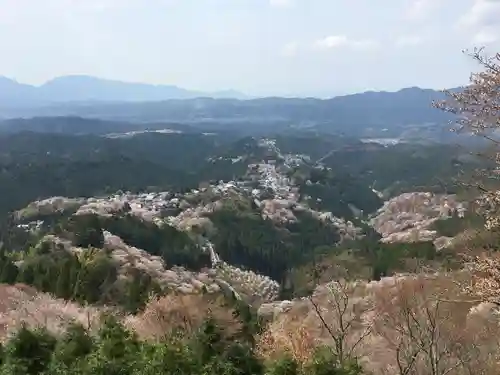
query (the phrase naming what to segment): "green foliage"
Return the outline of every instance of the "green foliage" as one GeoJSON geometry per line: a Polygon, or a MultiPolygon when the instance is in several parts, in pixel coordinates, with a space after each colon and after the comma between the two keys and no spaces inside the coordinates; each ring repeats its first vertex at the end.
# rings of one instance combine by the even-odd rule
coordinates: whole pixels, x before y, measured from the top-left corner
{"type": "Polygon", "coordinates": [[[366,212],[372,212],[382,205],[382,201],[369,187],[370,185],[366,183],[359,177],[348,171],[344,171],[334,172],[325,168],[321,169],[314,168],[310,170],[309,175],[304,177],[306,182],[308,179],[311,183],[302,182],[300,186],[300,192],[302,196],[306,195],[312,198],[308,203],[314,208],[321,210],[332,212],[334,216],[352,219],[355,215],[349,206],[353,206],[366,212]]]}
{"type": "Polygon", "coordinates": [[[229,180],[236,174],[244,173],[247,166],[241,163],[232,164],[231,160],[212,163],[205,160],[212,154],[226,141],[223,137],[198,134],[141,134],[128,138],[111,138],[89,135],[20,133],[0,136],[0,148],[3,152],[0,156],[0,215],[5,215],[8,211],[19,209],[36,199],[53,196],[86,197],[115,192],[119,190],[136,192],[151,189],[176,190],[196,187],[202,181],[213,179],[229,180]]]}
{"type": "Polygon", "coordinates": [[[316,250],[322,245],[333,244],[340,239],[335,229],[313,218],[308,213],[296,213],[300,223],[287,225],[285,229],[280,227],[268,219],[264,219],[257,211],[249,209],[245,211],[230,209],[224,209],[213,213],[210,217],[217,229],[212,239],[221,258],[230,263],[248,268],[260,273],[267,275],[276,280],[283,281],[290,270],[295,267],[308,262],[314,257],[316,250]]]}
{"type": "Polygon", "coordinates": [[[255,337],[262,332],[263,326],[262,322],[258,316],[256,310],[251,306],[241,300],[235,299],[232,302],[232,306],[234,310],[234,314],[235,318],[241,322],[241,328],[237,335],[238,339],[253,346],[255,345],[255,337]]]}
{"type": "Polygon", "coordinates": [[[97,215],[79,215],[72,218],[70,222],[71,224],[71,229],[73,237],[73,245],[86,248],[90,247],[101,248],[104,243],[103,229],[97,215]]]}
{"type": "Polygon", "coordinates": [[[64,250],[57,250],[49,254],[39,254],[27,255],[19,269],[19,281],[35,287],[39,290],[52,293],[61,298],[75,300],[81,303],[97,303],[107,301],[110,289],[117,277],[116,267],[104,252],[89,250],[80,257],[64,250]]]}
{"type": "Polygon", "coordinates": [[[39,374],[48,368],[52,355],[57,343],[56,339],[52,336],[44,329],[40,329],[33,331],[30,330],[23,325],[18,331],[16,335],[9,341],[5,349],[4,358],[2,366],[2,373],[20,375],[30,375],[39,374]]]}
{"type": "Polygon", "coordinates": [[[188,234],[168,225],[159,226],[154,223],[145,221],[138,217],[125,213],[106,217],[100,217],[96,215],[79,215],[71,218],[65,226],[76,246],[89,247],[103,247],[103,229],[118,236],[128,245],[142,249],[153,255],[161,256],[169,266],[182,266],[191,270],[197,271],[204,267],[210,266],[210,256],[191,239],[188,234]]]}
{"type": "MultiPolygon", "coordinates": [[[[282,286],[281,297],[287,299],[309,295],[317,284],[328,282],[333,279],[345,278],[354,279],[372,279],[377,280],[385,276],[390,276],[397,272],[415,272],[419,266],[427,266],[449,270],[461,265],[461,261],[456,252],[444,249],[437,251],[432,241],[423,241],[411,243],[386,243],[380,242],[381,236],[371,228],[361,225],[366,236],[361,239],[346,241],[337,246],[320,246],[315,249],[316,256],[311,261],[293,269],[286,281],[282,286]]],[[[498,243],[498,236],[495,242],[498,243]]],[[[494,241],[490,238],[490,242],[494,241]]]]}
{"type": "Polygon", "coordinates": [[[222,259],[232,264],[243,266],[256,271],[270,276],[278,280],[282,278],[287,268],[287,262],[289,261],[288,250],[284,244],[281,237],[270,220],[266,220],[256,213],[251,212],[243,215],[231,210],[226,209],[215,212],[210,218],[218,229],[213,238],[214,245],[222,259]]]}
{"type": "MultiPolygon", "coordinates": [[[[127,138],[112,139],[87,135],[74,137],[71,122],[63,121],[64,134],[13,134],[0,138],[0,217],[8,210],[21,207],[32,200],[52,195],[91,196],[106,192],[158,189],[185,191],[203,181],[238,179],[244,175],[249,162],[277,159],[273,152],[259,146],[255,137],[209,136],[198,134],[145,134],[127,138]],[[244,159],[234,163],[231,159],[242,155],[244,159]]],[[[391,193],[435,184],[434,177],[437,173],[446,183],[434,187],[438,190],[446,190],[448,183],[457,170],[459,154],[446,146],[400,145],[389,147],[363,143],[359,140],[329,135],[288,133],[277,136],[277,145],[285,153],[301,153],[310,155],[313,161],[320,159],[327,168],[313,168],[311,163],[292,169],[289,173],[298,184],[301,196],[311,196],[310,206],[322,211],[330,211],[336,216],[354,219],[353,206],[367,213],[379,207],[382,201],[372,190],[371,186],[391,193]]],[[[269,276],[282,284],[282,297],[293,297],[296,290],[310,290],[290,278],[291,273],[315,262],[317,257],[339,254],[344,250],[335,246],[339,238],[337,231],[303,212],[294,212],[300,222],[283,226],[264,219],[252,201],[243,200],[210,215],[217,231],[208,234],[221,258],[228,262],[269,276]]],[[[42,217],[46,223],[41,233],[29,234],[18,228],[12,216],[0,222],[0,239],[10,251],[24,250],[35,246],[42,234],[49,230],[63,237],[69,233],[73,244],[85,248],[102,248],[104,229],[120,236],[126,243],[163,258],[168,267],[178,265],[196,271],[210,265],[209,254],[203,251],[190,236],[167,225],[160,228],[125,212],[106,218],[89,215],[68,218],[70,211],[42,217]]],[[[12,261],[0,255],[0,281],[12,282],[19,280],[61,297],[89,303],[117,303],[129,311],[138,311],[151,292],[157,291],[157,285],[143,273],[131,274],[130,281],[116,288],[116,269],[105,254],[97,257],[87,264],[74,257],[51,253],[52,249],[38,248],[36,254],[25,257],[18,273],[12,261]]],[[[377,278],[403,268],[405,258],[435,259],[437,255],[431,247],[409,250],[378,245],[378,240],[371,240],[352,248],[359,249],[354,255],[373,266],[373,276],[377,278]]],[[[466,223],[452,219],[436,223],[441,233],[454,233],[466,223]]],[[[43,121],[43,127],[51,128],[53,124],[43,121]]]]}
{"type": "Polygon", "coordinates": [[[373,264],[373,279],[377,280],[384,276],[390,276],[394,271],[404,270],[404,266],[403,261],[410,258],[432,260],[437,256],[437,252],[431,240],[428,242],[402,243],[380,243],[376,248],[372,250],[373,264]]]}
{"type": "Polygon", "coordinates": [[[16,265],[15,265],[10,257],[8,257],[3,248],[0,247],[0,283],[4,283],[11,284],[15,282],[18,276],[18,269],[16,265]]]}
{"type": "MultiPolygon", "coordinates": [[[[118,191],[141,191],[152,189],[180,190],[195,187],[202,181],[232,180],[244,175],[248,164],[247,160],[234,163],[230,158],[248,154],[258,161],[269,157],[264,149],[257,147],[255,139],[220,134],[209,136],[198,134],[141,134],[127,138],[110,138],[88,135],[74,135],[78,126],[87,126],[80,123],[81,119],[67,119],[70,131],[59,134],[20,133],[0,136],[0,215],[23,207],[35,199],[52,196],[91,196],[118,191]]],[[[336,214],[345,210],[342,200],[368,212],[377,198],[369,188],[372,184],[378,190],[390,189],[392,193],[433,185],[437,189],[444,190],[442,184],[449,186],[450,180],[465,164],[458,161],[460,155],[454,147],[443,145],[414,145],[402,144],[386,148],[381,146],[367,145],[355,139],[324,134],[282,134],[276,137],[278,145],[284,153],[298,153],[310,155],[313,160],[326,156],[322,163],[336,171],[332,179],[322,181],[322,187],[309,188],[311,193],[325,199],[336,214]],[[343,197],[335,202],[334,193],[340,193],[343,197]]],[[[47,125],[49,129],[57,119],[51,119],[47,125]]],[[[97,132],[103,131],[98,120],[97,132]]],[[[42,119],[33,119],[40,122],[47,121],[42,119]]]]}
{"type": "Polygon", "coordinates": [[[194,349],[198,361],[204,370],[210,373],[217,373],[251,375],[258,375],[263,373],[264,368],[262,362],[256,357],[252,343],[240,340],[236,337],[227,337],[224,333],[222,327],[217,326],[213,319],[208,318],[199,330],[193,341],[194,349]]]}
{"type": "Polygon", "coordinates": [[[200,373],[199,364],[192,346],[188,345],[177,339],[173,339],[156,344],[141,344],[142,354],[142,358],[140,358],[139,365],[134,368],[133,375],[157,375],[161,374],[170,375],[190,375],[200,373]]]}
{"type": "Polygon", "coordinates": [[[160,293],[160,286],[147,275],[139,271],[131,272],[127,281],[123,283],[117,279],[118,273],[117,267],[107,253],[101,250],[91,249],[79,255],[73,254],[63,249],[55,249],[49,253],[32,252],[26,255],[18,269],[8,257],[0,258],[0,266],[4,270],[10,270],[9,278],[3,281],[10,283],[21,282],[34,287],[41,291],[51,293],[57,297],[78,302],[82,304],[88,303],[93,304],[115,304],[122,307],[126,311],[134,313],[141,309],[147,301],[150,293],[160,293]]]}
{"type": "Polygon", "coordinates": [[[76,361],[80,360],[91,353],[94,345],[93,339],[82,325],[76,324],[70,324],[65,333],[58,341],[55,349],[53,361],[62,365],[68,368],[76,361]]]}
{"type": "Polygon", "coordinates": [[[169,225],[164,225],[160,227],[153,223],[147,222],[135,216],[127,215],[115,216],[100,219],[100,224],[102,228],[120,237],[123,241],[129,245],[146,250],[149,254],[161,256],[169,266],[177,265],[192,270],[197,271],[204,267],[210,266],[210,255],[204,251],[184,232],[180,231],[169,225]]]}
{"type": "Polygon", "coordinates": [[[296,266],[300,264],[306,263],[326,249],[336,244],[340,237],[336,229],[329,224],[315,218],[310,214],[306,212],[294,212],[298,221],[285,226],[290,233],[290,245],[294,250],[298,259],[290,266],[296,266]],[[302,255],[302,259],[299,259],[300,255],[302,255]]]}
{"type": "Polygon", "coordinates": [[[282,358],[281,358],[274,362],[269,366],[267,370],[266,375],[300,375],[300,369],[298,364],[292,357],[288,355],[282,358]]]}
{"type": "MultiPolygon", "coordinates": [[[[371,186],[392,196],[403,192],[424,190],[439,193],[453,193],[456,186],[454,179],[464,170],[469,170],[474,167],[473,162],[459,162],[458,160],[463,152],[452,145],[441,144],[437,145],[424,145],[416,143],[403,143],[389,147],[361,145],[340,148],[323,161],[325,165],[332,168],[337,173],[348,173],[355,178],[361,186],[371,186]]],[[[356,206],[362,209],[362,206],[356,206]]]]}
{"type": "Polygon", "coordinates": [[[438,220],[432,224],[431,229],[436,230],[439,235],[442,236],[453,237],[466,230],[467,229],[476,228],[480,228],[484,227],[484,219],[480,216],[476,214],[467,213],[462,219],[456,213],[451,217],[446,219],[438,220]]]}
{"type": "Polygon", "coordinates": [[[195,271],[210,265],[210,256],[199,247],[187,234],[167,225],[161,227],[125,213],[117,217],[101,218],[95,215],[80,215],[72,217],[62,224],[61,235],[70,237],[75,245],[88,249],[77,255],[53,244],[49,241],[43,241],[25,253],[18,269],[10,257],[0,249],[0,281],[8,283],[20,282],[33,286],[41,291],[51,293],[60,298],[76,301],[80,303],[101,304],[114,304],[122,307],[125,311],[134,313],[142,309],[151,294],[160,294],[162,290],[156,281],[143,271],[133,269],[128,271],[127,280],[118,280],[118,267],[107,251],[102,249],[104,240],[103,230],[107,230],[122,237],[129,245],[142,248],[152,254],[161,256],[169,266],[178,265],[195,271]]]}
{"type": "Polygon", "coordinates": [[[137,270],[129,270],[126,282],[118,280],[118,267],[105,250],[99,249],[104,243],[103,230],[108,230],[122,237],[129,245],[142,248],[152,254],[161,256],[169,266],[178,265],[195,271],[210,265],[210,257],[187,234],[167,225],[160,228],[155,224],[146,222],[126,213],[119,216],[107,218],[101,218],[95,215],[78,215],[61,222],[61,236],[70,237],[74,245],[88,249],[79,254],[74,254],[47,241],[42,241],[25,253],[18,268],[13,262],[12,256],[8,255],[0,248],[0,282],[13,283],[17,281],[33,286],[41,291],[51,293],[60,298],[76,301],[80,303],[101,304],[105,303],[118,305],[128,312],[137,312],[145,305],[151,293],[158,294],[162,291],[157,282],[144,272],[137,270]]]}
{"type": "Polygon", "coordinates": [[[341,364],[331,350],[327,347],[322,347],[317,350],[306,371],[306,373],[317,375],[359,375],[363,373],[362,369],[355,359],[347,360],[341,364]]]}
{"type": "Polygon", "coordinates": [[[106,375],[111,375],[132,374],[137,354],[140,349],[140,344],[135,335],[127,330],[112,316],[106,316],[103,323],[98,333],[97,343],[96,348],[89,358],[87,371],[93,374],[106,375]]]}
{"type": "Polygon", "coordinates": [[[407,271],[406,264],[407,260],[418,260],[422,262],[436,262],[442,266],[446,266],[453,256],[453,254],[444,250],[437,251],[432,241],[423,241],[408,243],[383,243],[378,240],[380,235],[373,233],[360,240],[344,244],[343,247],[355,249],[354,254],[361,260],[365,260],[372,266],[372,273],[371,278],[377,280],[385,276],[389,276],[396,272],[407,271]]]}
{"type": "Polygon", "coordinates": [[[158,295],[162,293],[161,287],[149,275],[138,270],[133,269],[129,271],[129,276],[124,285],[117,293],[116,302],[126,311],[133,313],[140,311],[148,301],[151,294],[158,295]]]}
{"type": "MultiPolygon", "coordinates": [[[[230,336],[211,319],[207,320],[197,332],[190,336],[173,335],[160,342],[142,342],[114,318],[108,315],[103,317],[100,328],[95,337],[91,336],[81,325],[70,325],[62,336],[55,338],[46,331],[41,329],[33,331],[23,326],[7,343],[0,369],[2,375],[33,375],[37,374],[76,375],[218,375],[298,375],[303,373],[301,366],[292,359],[286,358],[265,364],[256,353],[253,345],[230,336]]],[[[317,355],[303,374],[326,375],[356,375],[362,372],[355,362],[350,365],[341,366],[330,357],[317,355]]]]}

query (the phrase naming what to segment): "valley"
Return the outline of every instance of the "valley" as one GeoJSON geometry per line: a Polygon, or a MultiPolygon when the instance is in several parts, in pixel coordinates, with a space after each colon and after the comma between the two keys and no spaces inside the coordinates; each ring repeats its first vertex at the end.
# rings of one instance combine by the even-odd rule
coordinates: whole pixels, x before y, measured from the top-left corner
{"type": "Polygon", "coordinates": [[[382,7],[380,2],[331,0],[160,0],[58,0],[32,1],[0,0],[0,357],[0,375],[498,375],[500,367],[500,73],[500,0],[404,0],[382,7]]]}
{"type": "MultiPolygon", "coordinates": [[[[3,339],[20,327],[11,318],[17,314],[32,328],[42,319],[53,334],[58,334],[74,319],[88,329],[99,324],[101,314],[107,311],[119,316],[121,324],[148,340],[161,330],[170,330],[183,319],[196,319],[195,310],[208,308],[224,317],[233,306],[249,308],[250,316],[265,327],[258,339],[263,355],[270,358],[276,355],[276,342],[285,349],[306,331],[314,332],[314,306],[325,309],[326,293],[339,282],[352,293],[362,295],[365,312],[388,308],[381,296],[413,281],[416,274],[421,282],[434,284],[425,274],[431,269],[441,274],[461,272],[460,247],[468,230],[482,226],[454,178],[460,173],[477,167],[479,160],[463,159],[464,151],[453,146],[402,142],[383,142],[298,131],[267,136],[219,132],[208,134],[178,125],[175,131],[133,130],[133,126],[99,120],[77,120],[76,124],[88,125],[80,131],[70,118],[57,120],[59,132],[53,132],[50,119],[25,120],[22,127],[0,134],[2,172],[1,179],[2,247],[0,279],[5,296],[3,339]],[[304,319],[301,325],[289,320],[297,313],[304,319]],[[283,335],[293,335],[283,343],[283,335]]],[[[359,327],[351,334],[370,328],[370,340],[378,340],[380,348],[384,337],[371,331],[380,322],[363,315],[365,328],[359,327]]],[[[379,372],[376,357],[359,355],[361,365],[379,372]]],[[[301,354],[296,347],[288,348],[298,361],[301,354]]],[[[304,336],[299,345],[312,345],[304,336]]]]}
{"type": "MultiPolygon", "coordinates": [[[[479,158],[470,157],[468,150],[449,143],[410,141],[397,142],[299,130],[267,132],[199,129],[196,125],[120,122],[87,118],[32,118],[5,122],[0,137],[0,215],[1,221],[0,292],[8,296],[1,305],[4,341],[23,324],[35,329],[42,318],[51,334],[59,335],[75,321],[90,332],[93,327],[108,327],[102,316],[113,316],[122,329],[134,331],[143,340],[156,340],[159,333],[179,329],[188,337],[197,337],[208,315],[230,330],[243,324],[260,355],[270,359],[285,350],[298,362],[308,360],[320,339],[326,346],[334,333],[324,336],[316,318],[331,315],[335,323],[335,308],[350,313],[356,311],[356,326],[341,335],[352,341],[360,334],[381,350],[392,351],[385,340],[392,331],[378,329],[393,306],[385,301],[389,294],[402,299],[405,288],[441,288],[450,280],[463,278],[463,248],[480,236],[485,245],[496,243],[496,236],[484,237],[484,220],[476,213],[467,192],[456,180],[484,164],[479,158]]],[[[377,373],[393,359],[378,356],[364,340],[356,351],[359,364],[377,373]]],[[[450,288],[448,298],[455,298],[461,290],[450,288]]],[[[420,289],[413,294],[420,299],[420,289]]]]}
{"type": "MultiPolygon", "coordinates": [[[[170,292],[233,295],[258,309],[263,304],[305,296],[314,286],[310,270],[320,279],[332,270],[314,270],[315,264],[336,256],[335,274],[367,278],[391,275],[395,272],[419,271],[411,262],[443,267],[455,256],[447,249],[453,240],[434,229],[435,221],[462,220],[467,215],[466,202],[462,202],[447,187],[455,173],[468,165],[454,162],[460,155],[448,153],[452,148],[410,144],[383,145],[329,135],[317,136],[299,132],[272,138],[174,133],[141,133],[122,138],[65,134],[56,143],[44,133],[26,133],[24,129],[18,133],[4,135],[4,142],[12,151],[3,155],[7,168],[13,156],[26,167],[45,168],[43,179],[32,175],[21,175],[19,165],[4,177],[3,189],[7,189],[21,178],[39,179],[36,194],[17,188],[6,193],[2,241],[7,248],[14,250],[22,274],[24,262],[43,267],[49,249],[56,252],[56,266],[46,270],[57,278],[57,262],[86,255],[88,246],[95,250],[88,256],[101,258],[117,274],[106,288],[122,288],[120,280],[144,280],[138,301],[125,302],[140,310],[152,291],[162,294],[170,292]],[[64,172],[77,166],[78,175],[64,174],[65,185],[39,185],[60,167],[64,172]],[[429,158],[434,151],[441,155],[442,165],[428,165],[426,157],[417,154],[424,150],[429,158]],[[437,171],[443,179],[449,173],[448,184],[434,185],[433,176],[437,171]],[[128,160],[141,166],[134,173],[128,160]],[[390,171],[387,162],[396,158],[390,171]],[[416,163],[413,170],[407,171],[411,163],[416,163]],[[15,201],[21,202],[15,207],[8,205],[15,201]]],[[[92,298],[93,303],[117,303],[112,294],[98,297],[83,295],[77,298],[92,298]]],[[[41,290],[59,294],[49,286],[41,290]]],[[[69,291],[57,296],[65,298],[69,291]]]]}
{"type": "Polygon", "coordinates": [[[495,339],[498,331],[497,310],[500,286],[498,253],[496,156],[486,155],[483,147],[495,134],[490,132],[483,138],[448,133],[450,114],[432,107],[428,101],[442,97],[436,91],[413,88],[392,92],[369,92],[330,99],[244,99],[185,98],[156,102],[63,101],[17,107],[0,124],[0,341],[3,345],[1,369],[16,374],[70,373],[85,374],[96,373],[138,375],[154,373],[261,375],[335,374],[348,375],[470,374],[467,369],[479,369],[482,374],[494,373],[500,356],[495,339]]]}

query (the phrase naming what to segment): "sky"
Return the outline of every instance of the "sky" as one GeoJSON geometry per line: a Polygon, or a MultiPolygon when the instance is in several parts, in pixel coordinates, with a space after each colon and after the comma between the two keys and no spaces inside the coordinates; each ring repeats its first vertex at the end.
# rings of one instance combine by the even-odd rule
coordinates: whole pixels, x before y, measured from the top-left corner
{"type": "Polygon", "coordinates": [[[371,90],[397,90],[404,87],[416,86],[441,89],[466,84],[471,72],[479,68],[461,50],[484,45],[489,52],[500,51],[500,0],[0,0],[0,75],[15,79],[19,82],[38,85],[57,76],[81,74],[125,81],[175,85],[186,88],[207,91],[233,89],[252,95],[316,96],[324,97],[371,90]]]}

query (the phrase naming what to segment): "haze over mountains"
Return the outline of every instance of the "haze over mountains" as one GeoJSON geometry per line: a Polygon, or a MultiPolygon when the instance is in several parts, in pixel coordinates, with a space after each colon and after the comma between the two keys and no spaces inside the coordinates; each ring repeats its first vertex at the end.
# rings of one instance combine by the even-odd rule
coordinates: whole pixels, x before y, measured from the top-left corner
{"type": "Polygon", "coordinates": [[[171,85],[155,85],[140,83],[135,83],[104,79],[85,75],[59,76],[39,86],[26,85],[5,77],[0,77],[0,99],[3,106],[24,106],[40,105],[61,102],[112,101],[158,101],[172,99],[184,99],[200,97],[227,98],[247,98],[244,94],[231,90],[208,93],[190,90],[171,85]]]}
{"type": "Polygon", "coordinates": [[[414,87],[406,88],[396,92],[368,92],[326,99],[306,98],[282,98],[274,97],[251,99],[235,91],[212,93],[205,93],[183,89],[175,86],[153,85],[106,80],[88,76],[67,76],[57,78],[37,87],[18,83],[6,78],[0,78],[0,117],[5,119],[10,118],[44,116],[74,116],[89,117],[110,120],[143,121],[210,122],[282,123],[287,122],[300,127],[319,126],[353,126],[389,128],[395,125],[438,123],[448,119],[443,113],[430,107],[432,100],[442,98],[442,92],[414,87]]]}
{"type": "Polygon", "coordinates": [[[415,87],[405,88],[395,92],[367,92],[335,97],[330,99],[269,97],[259,98],[250,98],[239,92],[230,90],[224,92],[208,93],[193,91],[174,86],[122,82],[81,75],[56,78],[40,86],[25,85],[9,79],[0,77],[0,120],[25,119],[35,118],[33,121],[12,121],[2,124],[1,130],[10,132],[24,130],[38,131],[45,129],[60,130],[70,123],[71,132],[82,133],[110,131],[114,125],[98,122],[103,120],[121,123],[115,131],[126,131],[163,128],[165,123],[173,124],[192,126],[206,132],[234,130],[249,135],[288,130],[299,129],[363,137],[386,137],[427,140],[444,140],[450,137],[447,126],[450,116],[432,107],[432,101],[443,99],[445,95],[439,91],[415,87]],[[92,130],[86,129],[87,122],[78,119],[100,120],[91,124],[92,130]],[[63,116],[67,119],[55,119],[63,116]]]}
{"type": "MultiPolygon", "coordinates": [[[[15,80],[4,76],[0,76],[0,98],[2,106],[10,106],[23,107],[37,105],[48,105],[56,103],[85,102],[143,102],[208,98],[217,99],[231,99],[244,100],[253,98],[243,93],[232,89],[213,92],[206,92],[187,89],[173,85],[160,85],[105,79],[87,75],[68,75],[54,78],[39,86],[20,83],[15,80]]],[[[341,96],[336,96],[344,101],[348,101],[353,98],[361,98],[360,94],[368,100],[385,100],[390,103],[393,101],[393,95],[400,94],[399,97],[404,100],[421,100],[423,95],[432,96],[439,95],[435,90],[410,87],[395,92],[375,91],[368,91],[363,93],[341,96]]],[[[379,103],[372,102],[372,106],[378,106],[379,103]]],[[[299,95],[292,99],[304,98],[299,95]]]]}

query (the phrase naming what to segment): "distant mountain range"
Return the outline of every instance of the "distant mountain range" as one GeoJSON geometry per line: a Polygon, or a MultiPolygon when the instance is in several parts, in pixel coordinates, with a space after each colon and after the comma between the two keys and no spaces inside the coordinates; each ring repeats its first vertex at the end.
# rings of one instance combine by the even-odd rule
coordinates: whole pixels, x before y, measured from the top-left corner
{"type": "MultiPolygon", "coordinates": [[[[415,87],[405,88],[396,92],[368,92],[325,99],[309,98],[287,98],[273,97],[250,99],[237,92],[204,93],[186,90],[175,86],[162,86],[106,80],[87,76],[67,76],[54,79],[38,87],[20,84],[5,78],[0,78],[0,119],[43,117],[70,117],[50,125],[55,119],[35,120],[36,127],[64,129],[77,129],[72,124],[76,118],[98,119],[124,123],[156,123],[154,127],[160,123],[190,124],[196,128],[211,131],[239,130],[250,134],[257,130],[269,132],[291,129],[308,129],[321,132],[330,132],[368,137],[397,137],[402,134],[410,138],[414,132],[421,134],[424,127],[434,134],[437,128],[443,129],[450,119],[450,115],[432,107],[432,101],[443,99],[445,95],[439,91],[415,87]]],[[[30,128],[34,123],[18,123],[19,128],[30,128]]]]}
{"type": "Polygon", "coordinates": [[[413,87],[394,92],[368,92],[325,100],[312,98],[280,98],[274,97],[246,100],[205,98],[143,102],[96,102],[62,103],[24,108],[0,107],[0,116],[4,118],[0,123],[0,132],[36,131],[61,133],[96,134],[142,130],[156,130],[165,128],[188,131],[211,132],[235,132],[248,135],[276,133],[286,131],[302,131],[335,134],[369,138],[440,139],[450,138],[448,123],[452,116],[432,107],[432,101],[442,99],[445,95],[437,91],[413,87]]]}
{"type": "Polygon", "coordinates": [[[231,90],[209,93],[184,89],[173,85],[153,85],[141,83],[133,83],[110,80],[81,75],[73,75],[55,78],[40,86],[35,86],[19,83],[14,80],[0,76],[0,105],[22,107],[44,105],[65,102],[93,102],[97,101],[118,102],[132,102],[159,101],[173,99],[189,99],[201,97],[246,99],[247,95],[231,90]]]}
{"type": "Polygon", "coordinates": [[[48,105],[17,110],[11,107],[3,106],[12,113],[0,112],[5,117],[66,116],[76,116],[98,118],[112,120],[141,121],[220,122],[287,122],[299,126],[322,123],[356,124],[366,126],[382,126],[395,123],[408,124],[416,124],[424,122],[438,122],[448,117],[440,111],[432,108],[432,101],[441,99],[445,96],[439,91],[414,87],[394,92],[368,92],[329,99],[303,98],[289,98],[271,97],[246,100],[203,98],[140,102],[123,101],[107,102],[99,101],[61,102],[48,105]]]}

